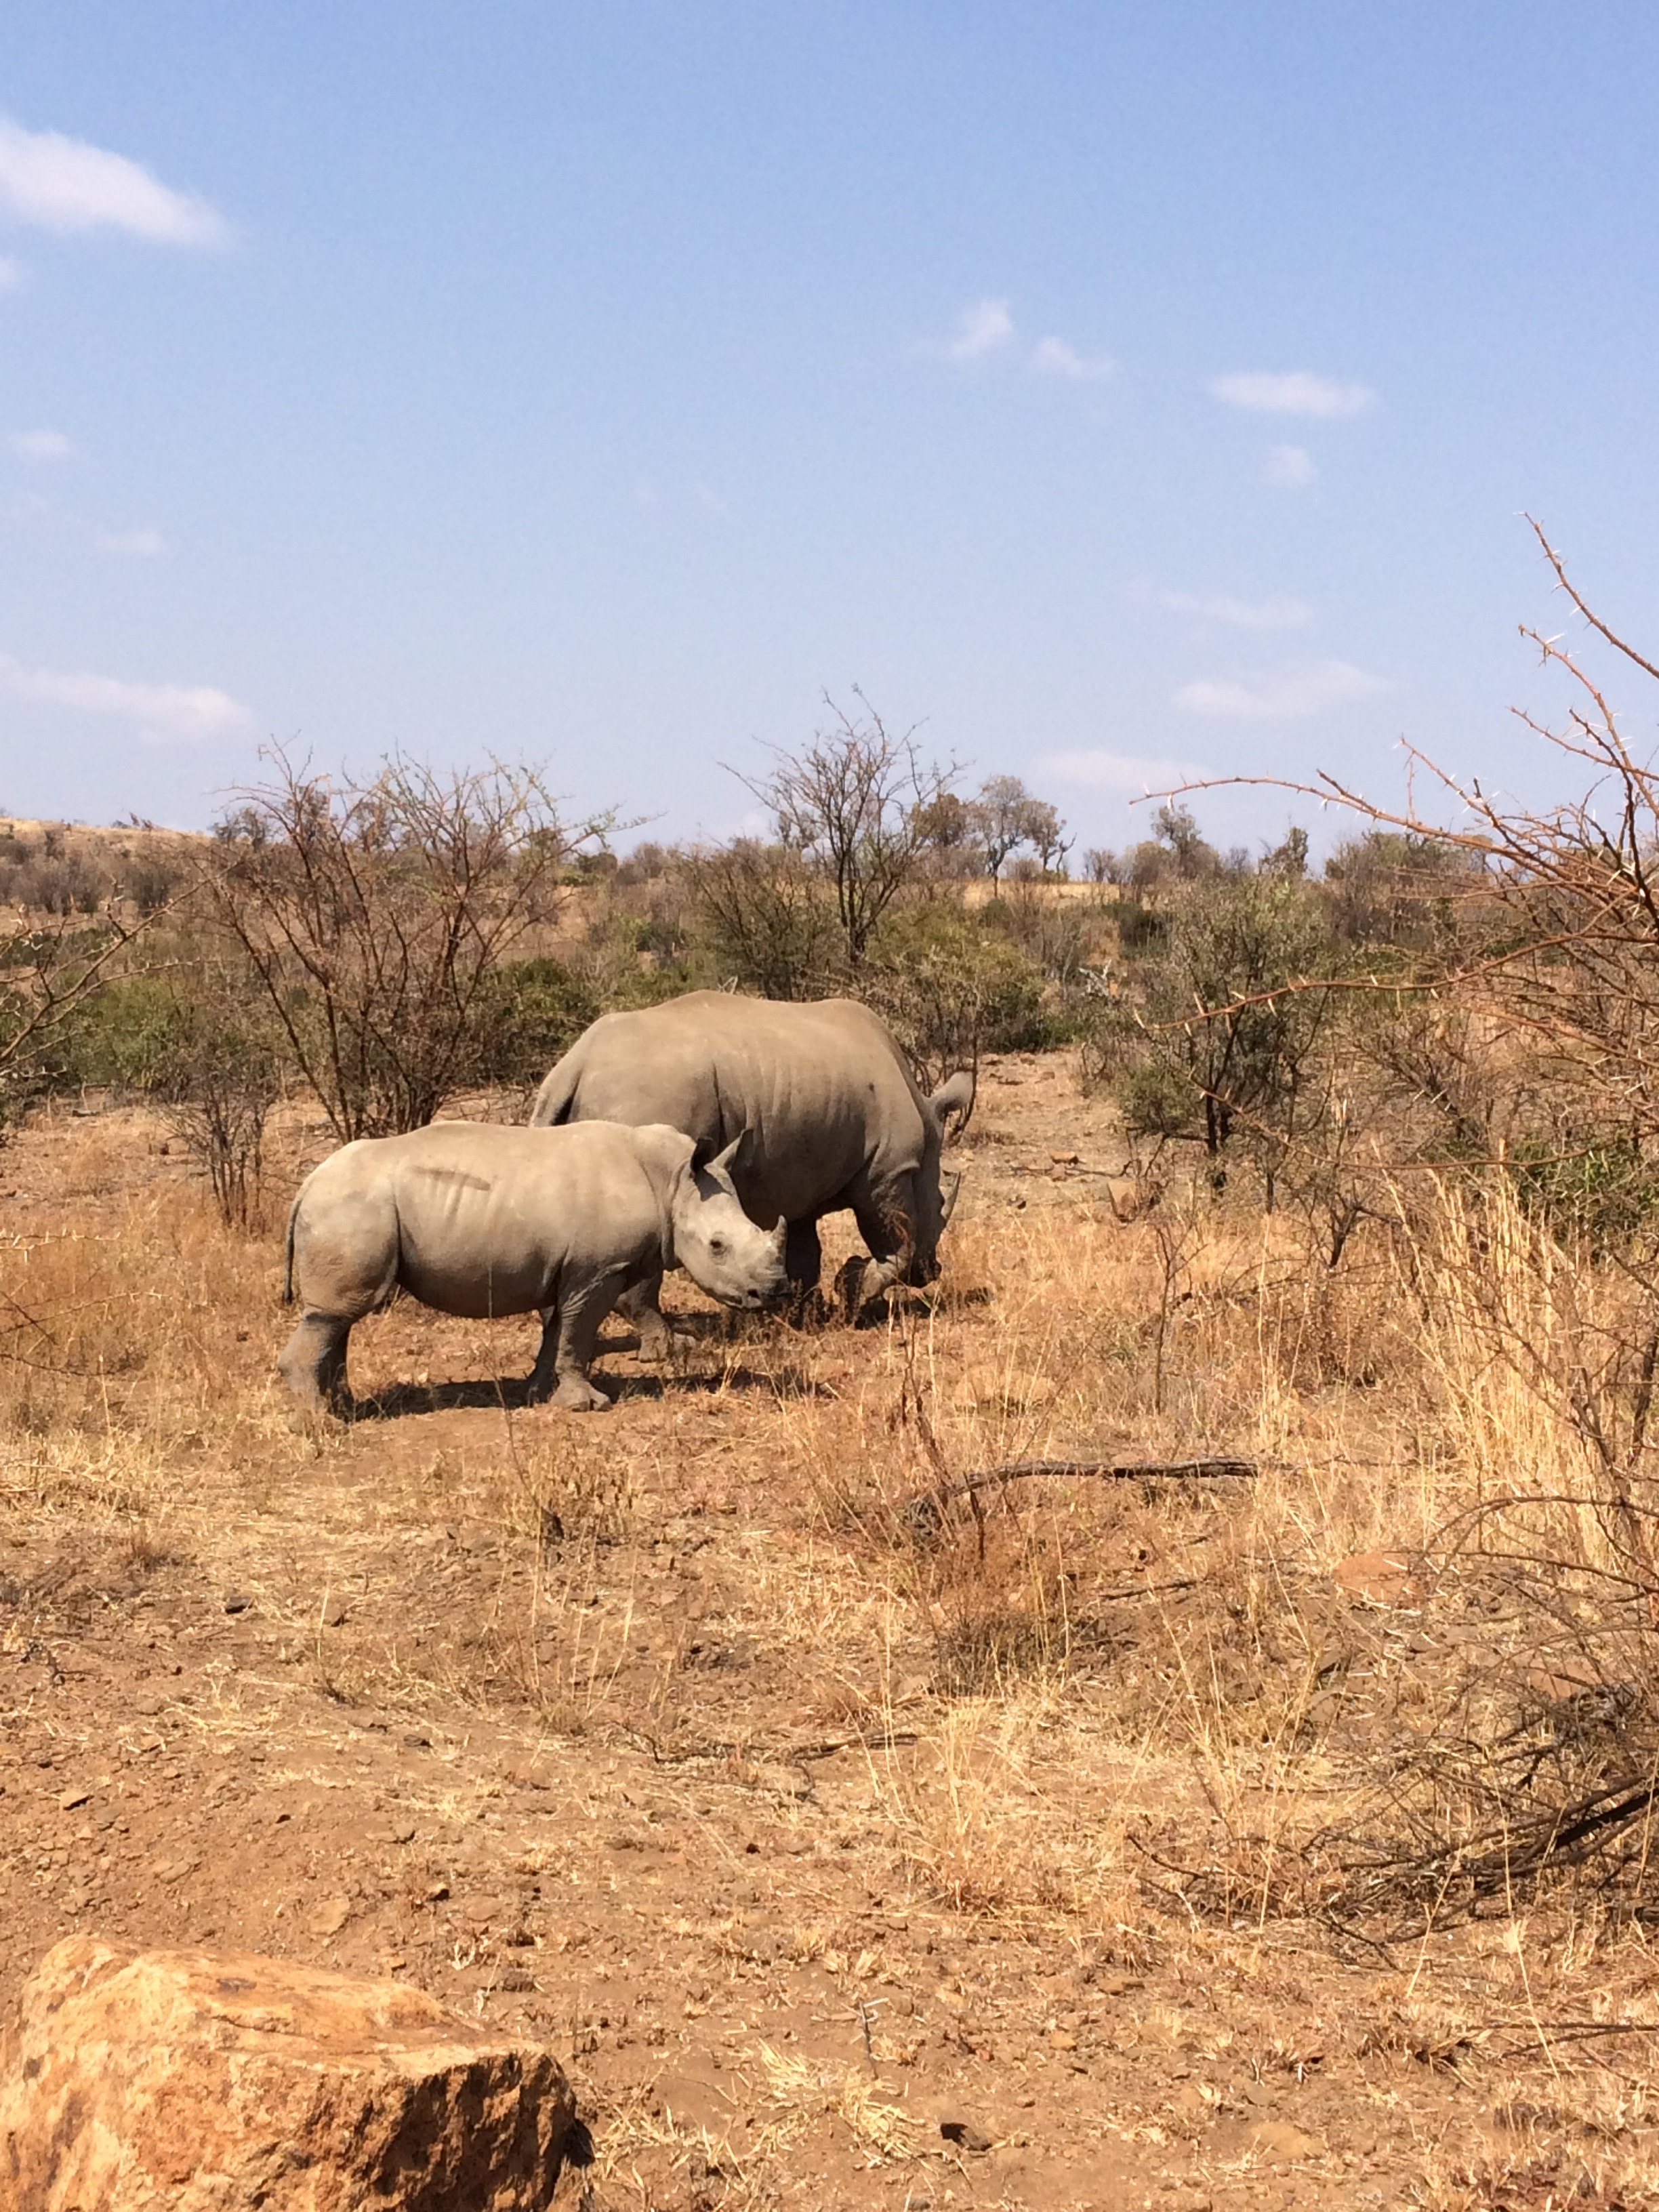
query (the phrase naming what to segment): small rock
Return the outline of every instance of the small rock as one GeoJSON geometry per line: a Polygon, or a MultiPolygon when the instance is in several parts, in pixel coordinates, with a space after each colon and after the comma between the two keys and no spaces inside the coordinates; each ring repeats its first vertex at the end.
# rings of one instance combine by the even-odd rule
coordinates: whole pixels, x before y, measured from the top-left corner
{"type": "Polygon", "coordinates": [[[1076,1151],[1052,1152],[1049,1157],[1052,1164],[1058,1166],[1073,1166],[1079,1164],[1080,1156],[1076,1151]]]}
{"type": "Polygon", "coordinates": [[[196,1862],[188,1858],[162,1861],[156,1863],[153,1869],[155,1878],[164,1885],[172,1886],[185,1879],[195,1871],[196,1862]]]}
{"type": "Polygon", "coordinates": [[[248,1954],[198,1950],[142,1954],[77,1936],[49,1952],[24,1987],[15,2021],[0,2039],[0,2143],[5,2146],[6,2203],[53,2212],[96,2205],[100,2212],[205,2212],[234,2203],[276,2212],[341,2212],[352,2206],[489,2205],[493,2212],[538,2212],[552,2200],[562,2166],[592,2156],[568,2083],[550,2051],[487,2033],[406,1984],[365,1980],[248,1954]]]}
{"type": "Polygon", "coordinates": [[[314,1936],[323,1940],[339,1935],[351,1917],[352,1905],[350,1899],[343,1893],[337,1893],[324,1899],[310,1917],[307,1923],[308,1931],[314,1936]]]}
{"type": "Polygon", "coordinates": [[[423,1892],[423,1902],[433,1904],[449,1899],[451,1893],[450,1887],[446,1881],[437,1881],[428,1885],[423,1892]]]}
{"type": "Polygon", "coordinates": [[[961,2114],[948,2114],[941,2117],[939,2124],[940,2137],[970,2153],[986,2153],[993,2148],[994,2138],[973,2118],[961,2114]]]}
{"type": "Polygon", "coordinates": [[[431,1741],[428,1735],[416,1732],[405,1732],[401,1738],[403,1747],[410,1748],[429,1748],[431,1741]]]}
{"type": "Polygon", "coordinates": [[[92,1793],[85,1787],[74,1787],[64,1790],[59,1796],[57,1802],[60,1810],[68,1811],[87,1804],[92,1793]]]}
{"type": "Polygon", "coordinates": [[[1276,2160],[1298,2160],[1322,2154],[1326,2148],[1322,2140],[1291,2123],[1269,2120],[1255,2123],[1249,2130],[1249,2146],[1260,2154],[1276,2160]]]}
{"type": "Polygon", "coordinates": [[[401,1845],[407,1844],[413,1841],[416,1832],[413,1821],[400,1820],[394,1823],[388,1831],[388,1838],[392,1844],[401,1845]]]}
{"type": "Polygon", "coordinates": [[[228,1615],[237,1615],[247,1611],[252,1607],[252,1599],[248,1594],[239,1592],[227,1593],[222,1601],[223,1611],[228,1615]]]}
{"type": "Polygon", "coordinates": [[[1382,1607],[1415,1608],[1426,1602],[1433,1589],[1433,1579],[1420,1555],[1403,1547],[1352,1555],[1341,1560],[1333,1571],[1333,1579],[1346,1594],[1368,1604],[1382,1607]]]}
{"type": "Polygon", "coordinates": [[[325,1602],[322,1608],[320,1616],[323,1626],[333,1628],[343,1626],[349,1617],[349,1607],[343,1599],[333,1598],[325,1602]]]}

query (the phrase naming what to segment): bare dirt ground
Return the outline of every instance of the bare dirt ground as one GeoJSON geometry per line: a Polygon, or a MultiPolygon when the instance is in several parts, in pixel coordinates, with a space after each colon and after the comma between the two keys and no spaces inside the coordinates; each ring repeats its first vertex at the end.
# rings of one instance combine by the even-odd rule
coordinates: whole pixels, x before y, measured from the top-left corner
{"type": "MultiPolygon", "coordinates": [[[[414,1979],[466,2012],[550,2042],[568,2063],[596,2141],[595,2203],[674,2212],[742,2207],[1634,2206],[1658,2202],[1647,2092],[1659,1978],[1640,1936],[1512,1917],[1369,1951],[1239,1893],[1219,1911],[1194,1902],[1218,1833],[1272,1832],[1277,1794],[1337,1789],[1316,1709],[1340,1646],[1354,1729],[1407,1723],[1418,1677],[1435,1668],[1434,1607],[1383,1613],[1342,1594],[1329,1571],[1346,1551],[1421,1540],[1437,1508],[1417,1401],[1382,1367],[1297,1362],[1231,1286],[1267,1231],[1241,1218],[1196,1257],[1109,1202],[1122,1140],[1060,1057],[988,1068],[942,1291],[872,1327],[732,1331],[680,1287],[698,1349],[668,1376],[616,1350],[600,1365],[620,1401],[604,1417],[515,1408],[534,1331],[442,1321],[405,1302],[356,1333],[353,1379],[380,1413],[316,1439],[292,1434],[275,1382],[281,1238],[231,1237],[158,1123],[127,1110],[39,1117],[0,1154],[0,2004],[51,1943],[75,1929],[149,1944],[217,1942],[414,1979]],[[1256,1482],[1032,1482],[937,1531],[905,1508],[938,1478],[1030,1455],[1164,1458],[1242,1450],[1263,1464],[1256,1482]]],[[[295,1115],[269,1165],[273,1216],[326,1136],[295,1115]]]]}

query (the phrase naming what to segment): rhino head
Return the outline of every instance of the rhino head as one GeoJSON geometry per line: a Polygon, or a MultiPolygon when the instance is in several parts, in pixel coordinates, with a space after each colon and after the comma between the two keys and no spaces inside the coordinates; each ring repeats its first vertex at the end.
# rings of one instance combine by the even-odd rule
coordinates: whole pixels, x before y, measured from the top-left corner
{"type": "Polygon", "coordinates": [[[704,1291],[727,1305],[754,1310],[776,1303],[787,1295],[789,1286],[785,1261],[786,1224],[781,1220],[774,1231],[762,1229],[744,1212],[732,1183],[731,1167],[743,1139],[741,1136],[714,1157],[706,1144],[696,1145],[677,1181],[670,1205],[674,1258],[704,1291]]]}
{"type": "Polygon", "coordinates": [[[973,1109],[976,1082],[972,1073],[964,1069],[950,1077],[924,1102],[927,1129],[921,1171],[918,1180],[918,1215],[915,1243],[902,1279],[916,1285],[932,1282],[939,1276],[938,1247],[959,1192],[961,1174],[945,1175],[941,1167],[942,1147],[948,1134],[966,1126],[973,1109]]]}

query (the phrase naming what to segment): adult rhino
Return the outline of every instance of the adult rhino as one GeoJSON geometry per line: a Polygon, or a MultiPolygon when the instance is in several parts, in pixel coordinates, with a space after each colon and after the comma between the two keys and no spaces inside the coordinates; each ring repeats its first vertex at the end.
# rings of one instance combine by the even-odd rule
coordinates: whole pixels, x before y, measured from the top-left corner
{"type": "MultiPolygon", "coordinates": [[[[921,1093],[890,1030],[858,1001],[778,1002],[702,990],[642,1010],[605,1014],[592,1024],[543,1081],[530,1118],[534,1127],[590,1121],[666,1122],[709,1146],[734,1146],[732,1182],[746,1212],[758,1224],[786,1223],[787,1274],[798,1295],[816,1287],[822,1266],[817,1223],[828,1213],[851,1209],[873,1260],[848,1288],[853,1308],[893,1284],[922,1285],[938,1275],[938,1245],[951,1207],[941,1185],[940,1153],[947,1126],[972,1110],[973,1078],[958,1073],[928,1097],[921,1093]]],[[[633,1290],[618,1305],[638,1328],[646,1357],[663,1357],[670,1340],[658,1303],[658,1281],[633,1290]]]]}
{"type": "Polygon", "coordinates": [[[683,1265],[705,1291],[731,1306],[759,1308],[786,1293],[783,1231],[764,1231],[745,1216],[732,1186],[731,1157],[666,1126],[625,1127],[596,1121],[568,1129],[530,1129],[457,1122],[434,1123],[404,1135],[351,1142],[324,1161],[302,1185],[289,1217],[284,1303],[299,1297],[303,1316],[277,1363],[284,1380],[307,1411],[350,1411],[345,1364],[351,1327],[402,1289],[436,1310],[476,1319],[541,1311],[544,1328],[527,1395],[574,1410],[601,1410],[611,1402],[587,1378],[599,1328],[606,1313],[635,1285],[659,1285],[664,1269],[683,1265]]]}

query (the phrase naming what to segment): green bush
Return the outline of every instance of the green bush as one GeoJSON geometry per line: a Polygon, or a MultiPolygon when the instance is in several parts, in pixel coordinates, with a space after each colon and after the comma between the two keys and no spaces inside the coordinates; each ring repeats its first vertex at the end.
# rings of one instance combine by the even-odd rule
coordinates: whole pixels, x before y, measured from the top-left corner
{"type": "Polygon", "coordinates": [[[956,1068],[975,1066],[981,1052],[1037,1048],[1047,1041],[1042,975],[1033,962],[1000,933],[987,928],[953,905],[930,902],[907,908],[884,921],[861,977],[862,995],[884,1016],[924,1079],[930,1085],[956,1068]]]}
{"type": "Polygon", "coordinates": [[[477,1080],[521,1089],[532,1089],[602,1009],[590,987],[559,961],[543,957],[507,963],[490,972],[484,983],[480,1049],[476,1072],[477,1080]]]}
{"type": "Polygon", "coordinates": [[[64,1036],[52,1079],[61,1087],[124,1088],[148,1094],[172,1088],[181,1060],[189,1050],[193,1026],[190,1009],[173,977],[151,975],[112,981],[78,1008],[64,1036]]]}

